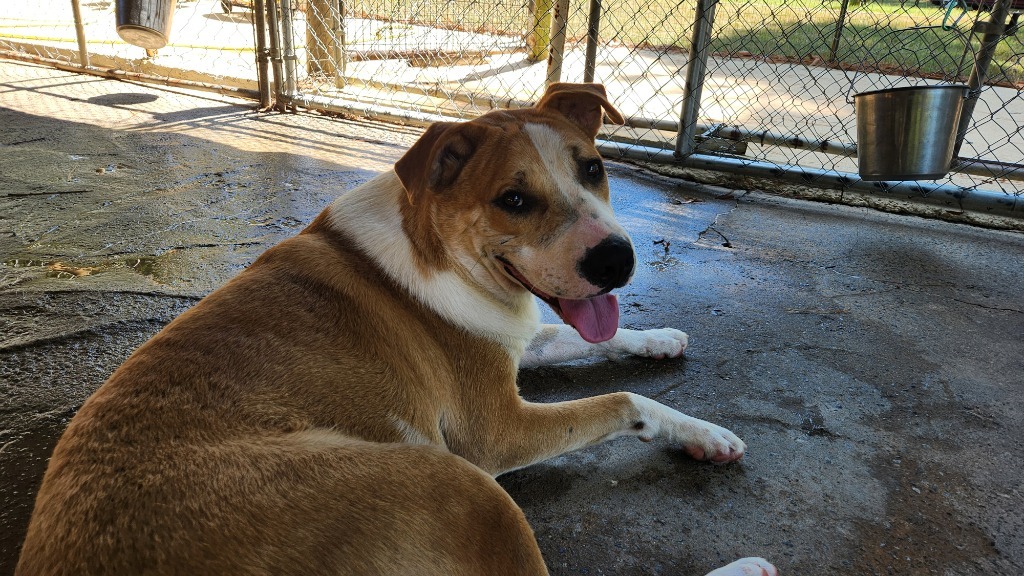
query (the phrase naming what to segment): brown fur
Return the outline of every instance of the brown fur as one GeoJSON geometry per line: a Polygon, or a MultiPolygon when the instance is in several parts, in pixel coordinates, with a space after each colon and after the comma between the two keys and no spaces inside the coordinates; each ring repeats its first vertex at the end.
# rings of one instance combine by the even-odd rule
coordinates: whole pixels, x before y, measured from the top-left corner
{"type": "MultiPolygon", "coordinates": [[[[477,467],[436,447],[396,444],[402,437],[386,418],[397,409],[409,423],[438,412],[488,380],[513,378],[507,356],[493,344],[470,337],[428,314],[341,239],[317,225],[268,252],[243,273],[176,320],[136,352],[81,409],[57,447],[39,499],[19,569],[20,574],[243,573],[398,573],[426,565],[447,566],[437,573],[500,573],[505,565],[540,565],[540,556],[486,537],[500,527],[500,533],[528,540],[530,529],[498,485],[477,467]],[[390,333],[409,334],[406,348],[395,349],[390,333]],[[451,540],[448,526],[467,527],[451,540]]],[[[440,445],[445,441],[434,422],[432,439],[440,445]]]]}

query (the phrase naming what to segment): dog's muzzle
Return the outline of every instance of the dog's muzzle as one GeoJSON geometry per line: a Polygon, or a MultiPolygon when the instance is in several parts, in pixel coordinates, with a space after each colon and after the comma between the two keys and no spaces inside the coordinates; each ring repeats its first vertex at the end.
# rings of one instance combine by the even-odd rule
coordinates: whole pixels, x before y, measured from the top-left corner
{"type": "Polygon", "coordinates": [[[577,268],[580,275],[593,285],[601,288],[606,292],[624,286],[630,279],[634,270],[635,260],[633,249],[628,239],[618,235],[610,235],[598,244],[587,250],[582,260],[578,263],[577,268]]]}

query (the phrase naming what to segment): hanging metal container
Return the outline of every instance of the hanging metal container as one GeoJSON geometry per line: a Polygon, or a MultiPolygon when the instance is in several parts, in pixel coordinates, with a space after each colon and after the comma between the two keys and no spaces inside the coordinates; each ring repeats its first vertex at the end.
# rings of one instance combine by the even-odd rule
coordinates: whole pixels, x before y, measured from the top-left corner
{"type": "Polygon", "coordinates": [[[162,48],[168,43],[171,31],[172,21],[176,0],[117,0],[115,9],[118,35],[126,42],[150,50],[156,50],[162,48]]]}
{"type": "Polygon", "coordinates": [[[949,171],[956,142],[957,130],[968,87],[963,85],[932,85],[928,86],[895,88],[861,93],[854,95],[857,124],[857,150],[860,176],[865,180],[930,180],[944,177],[949,171]]]}

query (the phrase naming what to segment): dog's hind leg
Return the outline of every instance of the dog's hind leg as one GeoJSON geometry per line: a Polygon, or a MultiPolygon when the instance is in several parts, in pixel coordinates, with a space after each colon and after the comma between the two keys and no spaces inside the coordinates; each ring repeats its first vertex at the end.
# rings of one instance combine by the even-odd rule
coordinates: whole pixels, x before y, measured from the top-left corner
{"type": "Polygon", "coordinates": [[[287,434],[245,437],[189,447],[176,447],[149,470],[124,470],[94,516],[116,524],[91,524],[84,533],[62,534],[59,530],[73,525],[51,518],[58,526],[39,526],[62,552],[23,560],[23,574],[172,574],[295,575],[326,574],[360,576],[506,575],[537,576],[547,574],[537,543],[520,509],[492,477],[463,459],[435,446],[361,442],[324,429],[287,434]],[[110,514],[111,501],[122,512],[110,514]],[[111,529],[128,525],[111,538],[111,529]]]}
{"type": "MultiPolygon", "coordinates": [[[[339,573],[356,575],[389,574],[436,575],[521,575],[538,576],[547,574],[535,537],[518,506],[488,474],[461,458],[434,446],[360,443],[356,446],[342,445],[334,449],[329,440],[314,439],[307,463],[295,462],[294,473],[275,489],[303,511],[296,513],[294,530],[309,537],[297,542],[308,549],[320,566],[329,557],[339,573]]],[[[312,565],[310,570],[292,570],[299,574],[320,573],[312,565]]],[[[294,538],[290,530],[284,530],[283,537],[294,538]]]]}
{"type": "Polygon", "coordinates": [[[630,356],[639,356],[659,359],[680,357],[688,345],[687,334],[671,328],[655,329],[639,331],[619,328],[613,338],[605,342],[595,344],[585,341],[573,327],[566,325],[542,325],[528,346],[520,362],[520,367],[527,368],[596,357],[603,357],[614,360],[620,360],[630,356]]]}

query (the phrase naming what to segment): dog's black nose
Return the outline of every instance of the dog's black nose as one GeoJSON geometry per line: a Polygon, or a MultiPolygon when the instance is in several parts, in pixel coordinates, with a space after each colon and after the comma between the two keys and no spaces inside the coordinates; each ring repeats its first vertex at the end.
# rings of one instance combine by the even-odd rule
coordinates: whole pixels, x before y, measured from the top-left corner
{"type": "Polygon", "coordinates": [[[616,235],[611,235],[592,248],[588,249],[578,266],[579,273],[592,284],[607,290],[624,286],[632,275],[635,260],[632,246],[626,238],[616,235]]]}

